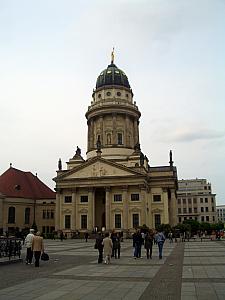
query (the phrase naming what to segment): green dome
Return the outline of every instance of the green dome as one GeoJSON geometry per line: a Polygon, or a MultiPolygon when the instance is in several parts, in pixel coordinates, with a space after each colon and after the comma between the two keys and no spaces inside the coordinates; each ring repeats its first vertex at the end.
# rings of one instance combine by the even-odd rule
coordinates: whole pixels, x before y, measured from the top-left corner
{"type": "Polygon", "coordinates": [[[96,89],[106,86],[116,85],[117,86],[122,86],[130,89],[130,87],[127,76],[126,75],[122,70],[118,69],[116,65],[114,63],[110,63],[112,64],[108,65],[107,69],[103,70],[100,74],[97,79],[96,85],[96,89]]]}

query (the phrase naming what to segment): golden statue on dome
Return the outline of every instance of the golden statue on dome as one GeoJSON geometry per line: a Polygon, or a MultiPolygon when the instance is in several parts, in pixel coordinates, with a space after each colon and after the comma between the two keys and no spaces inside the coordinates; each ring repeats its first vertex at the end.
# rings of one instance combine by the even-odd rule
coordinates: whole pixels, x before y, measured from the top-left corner
{"type": "Polygon", "coordinates": [[[111,53],[111,64],[114,64],[114,46],[113,49],[111,53]]]}

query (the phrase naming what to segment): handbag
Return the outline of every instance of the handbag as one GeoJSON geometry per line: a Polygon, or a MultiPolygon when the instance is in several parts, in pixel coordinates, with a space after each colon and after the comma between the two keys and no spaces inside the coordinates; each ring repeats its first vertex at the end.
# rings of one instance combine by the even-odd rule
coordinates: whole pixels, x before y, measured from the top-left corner
{"type": "Polygon", "coordinates": [[[47,253],[43,252],[41,255],[41,260],[46,261],[50,260],[49,259],[49,255],[47,253]]]}

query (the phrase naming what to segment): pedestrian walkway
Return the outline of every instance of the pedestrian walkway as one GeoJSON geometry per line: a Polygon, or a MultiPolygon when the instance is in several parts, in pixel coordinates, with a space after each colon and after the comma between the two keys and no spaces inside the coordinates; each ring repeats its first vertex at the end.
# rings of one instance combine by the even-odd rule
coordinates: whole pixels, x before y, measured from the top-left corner
{"type": "MultiPolygon", "coordinates": [[[[56,240],[54,241],[45,241],[47,251],[50,256],[50,261],[41,263],[40,268],[36,268],[32,265],[26,265],[22,263],[4,266],[0,266],[0,300],[22,300],[26,299],[43,300],[53,299],[68,300],[115,300],[120,299],[139,300],[152,299],[180,299],[184,300],[201,299],[208,300],[225,299],[225,242],[207,241],[203,243],[199,241],[181,243],[165,243],[163,260],[158,260],[157,245],[153,246],[153,259],[146,260],[144,248],[142,252],[143,259],[133,259],[132,240],[127,240],[122,243],[121,259],[112,259],[112,264],[108,265],[102,264],[97,264],[97,252],[94,248],[94,241],[69,240],[63,241],[56,240]]],[[[23,249],[22,256],[26,255],[23,249]]]]}

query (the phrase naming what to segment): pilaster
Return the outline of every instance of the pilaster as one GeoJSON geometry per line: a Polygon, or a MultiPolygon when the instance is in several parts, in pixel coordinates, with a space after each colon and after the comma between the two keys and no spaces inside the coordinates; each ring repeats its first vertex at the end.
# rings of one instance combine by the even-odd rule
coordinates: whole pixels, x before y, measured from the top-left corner
{"type": "Polygon", "coordinates": [[[123,207],[123,228],[124,230],[128,230],[128,186],[124,186],[122,190],[123,207]]]}

